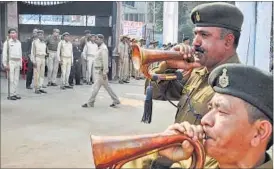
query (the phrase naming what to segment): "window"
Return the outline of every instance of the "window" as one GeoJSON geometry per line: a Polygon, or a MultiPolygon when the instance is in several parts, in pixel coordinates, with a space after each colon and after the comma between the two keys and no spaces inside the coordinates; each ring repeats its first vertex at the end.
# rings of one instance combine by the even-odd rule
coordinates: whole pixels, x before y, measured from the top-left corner
{"type": "Polygon", "coordinates": [[[63,25],[78,26],[86,26],[86,16],[76,15],[64,15],[64,20],[63,25]]]}
{"type": "Polygon", "coordinates": [[[145,22],[145,15],[143,14],[139,14],[138,21],[141,22],[145,22]]]}
{"type": "Polygon", "coordinates": [[[40,24],[39,15],[27,14],[21,14],[23,15],[19,15],[19,24],[40,24]]]}
{"type": "Polygon", "coordinates": [[[130,6],[135,7],[135,2],[133,1],[124,1],[123,4],[130,6]]]}
{"type": "Polygon", "coordinates": [[[124,14],[124,20],[129,20],[129,14],[124,14]]]}
{"type": "Polygon", "coordinates": [[[62,25],[62,15],[41,15],[41,24],[44,25],[62,25]]]}
{"type": "Polygon", "coordinates": [[[133,21],[133,14],[129,14],[129,21],[133,21]]]}
{"type": "Polygon", "coordinates": [[[96,18],[95,16],[87,16],[87,26],[95,26],[95,22],[96,18]]]}

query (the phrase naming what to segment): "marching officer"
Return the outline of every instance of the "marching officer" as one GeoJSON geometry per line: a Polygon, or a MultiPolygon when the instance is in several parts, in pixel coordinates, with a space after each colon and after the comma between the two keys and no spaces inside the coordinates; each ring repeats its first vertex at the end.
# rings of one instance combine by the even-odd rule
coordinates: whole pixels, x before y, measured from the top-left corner
{"type": "Polygon", "coordinates": [[[17,31],[14,29],[12,28],[8,30],[8,39],[4,42],[3,47],[3,65],[6,70],[10,72],[8,72],[9,78],[8,76],[10,83],[7,85],[10,85],[10,93],[8,99],[10,100],[14,100],[21,99],[21,98],[18,94],[17,96],[17,91],[20,73],[20,69],[22,68],[22,48],[21,43],[17,38],[17,31]]]}
{"type": "Polygon", "coordinates": [[[32,45],[31,54],[31,60],[33,64],[34,70],[34,76],[35,84],[34,82],[35,88],[35,92],[36,94],[47,93],[46,91],[41,88],[44,86],[45,64],[46,50],[46,43],[44,37],[44,31],[42,30],[38,30],[38,37],[37,39],[33,41],[32,45]]]}
{"type": "Polygon", "coordinates": [[[66,32],[62,35],[63,39],[63,40],[60,41],[57,48],[57,56],[58,60],[61,65],[62,75],[62,83],[60,88],[63,90],[64,90],[67,88],[74,88],[70,85],[69,84],[69,79],[71,68],[71,67],[73,64],[73,47],[71,42],[70,41],[70,34],[67,32],[66,32]]]}
{"type": "Polygon", "coordinates": [[[47,75],[48,79],[48,86],[57,86],[56,81],[59,66],[59,62],[57,56],[57,50],[58,44],[60,41],[61,40],[59,36],[60,30],[58,29],[53,29],[53,34],[48,36],[47,40],[46,41],[47,47],[47,51],[49,55],[48,60],[48,71],[47,75]]]}
{"type": "Polygon", "coordinates": [[[102,34],[98,34],[97,36],[97,40],[96,41],[98,45],[99,46],[97,55],[95,56],[94,65],[94,71],[95,81],[93,85],[92,86],[92,91],[90,99],[89,98],[88,102],[81,106],[84,107],[94,107],[95,100],[98,93],[101,87],[102,86],[103,86],[110,96],[113,101],[113,102],[110,106],[110,107],[114,107],[119,104],[120,104],[120,102],[117,96],[113,91],[108,82],[108,77],[107,75],[109,71],[108,62],[108,49],[104,42],[104,37],[102,34]]]}

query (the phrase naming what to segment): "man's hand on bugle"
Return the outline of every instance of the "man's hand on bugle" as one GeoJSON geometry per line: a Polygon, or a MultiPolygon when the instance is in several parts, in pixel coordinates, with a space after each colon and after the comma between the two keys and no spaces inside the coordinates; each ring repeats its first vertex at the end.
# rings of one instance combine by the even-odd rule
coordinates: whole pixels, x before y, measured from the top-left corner
{"type": "Polygon", "coordinates": [[[201,66],[201,64],[197,62],[192,62],[190,63],[186,60],[193,58],[193,56],[195,52],[195,50],[190,46],[183,44],[179,44],[171,49],[172,51],[176,51],[180,52],[183,56],[183,59],[181,60],[170,60],[164,61],[160,63],[158,68],[153,71],[156,73],[164,73],[166,69],[181,69],[187,71],[192,70],[190,69],[196,68],[201,66]]]}
{"type": "MultiPolygon", "coordinates": [[[[185,140],[180,146],[174,146],[163,150],[159,152],[159,155],[163,156],[174,162],[185,160],[191,157],[192,153],[193,155],[194,148],[189,141],[185,140]]],[[[192,141],[196,141],[199,139],[203,139],[204,135],[204,133],[201,125],[192,125],[188,122],[184,122],[182,123],[176,123],[168,127],[165,133],[172,134],[184,134],[188,136],[194,140],[192,141]]]]}

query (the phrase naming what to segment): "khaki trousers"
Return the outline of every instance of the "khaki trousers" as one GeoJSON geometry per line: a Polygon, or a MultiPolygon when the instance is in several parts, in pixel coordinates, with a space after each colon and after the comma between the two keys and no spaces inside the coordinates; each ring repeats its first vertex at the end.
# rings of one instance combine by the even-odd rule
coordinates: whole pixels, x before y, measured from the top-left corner
{"type": "Polygon", "coordinates": [[[92,56],[88,56],[87,59],[87,69],[86,78],[87,82],[90,82],[90,78],[92,77],[92,81],[94,82],[94,74],[93,67],[94,63],[93,65],[94,61],[94,57],[92,56]]]}
{"type": "Polygon", "coordinates": [[[45,58],[36,57],[35,59],[36,61],[36,67],[34,69],[34,85],[35,89],[41,89],[42,86],[44,82],[45,66],[45,58]]]}
{"type": "Polygon", "coordinates": [[[59,66],[59,62],[57,58],[57,52],[51,51],[49,52],[48,63],[48,71],[47,75],[48,79],[48,82],[56,83],[56,80],[59,66]]]}
{"type": "Polygon", "coordinates": [[[10,86],[10,96],[14,96],[17,95],[17,91],[19,79],[20,73],[21,60],[16,61],[12,60],[9,60],[9,66],[10,70],[9,70],[10,86]]]}
{"type": "Polygon", "coordinates": [[[120,72],[120,77],[119,75],[120,79],[121,80],[125,81],[123,80],[128,80],[129,76],[130,76],[129,73],[129,60],[128,55],[126,58],[126,55],[123,59],[123,62],[121,63],[120,72]]]}
{"type": "Polygon", "coordinates": [[[90,99],[88,100],[88,104],[90,105],[94,104],[96,97],[101,87],[102,86],[103,86],[110,96],[114,103],[118,103],[120,102],[117,96],[113,91],[108,82],[108,78],[106,77],[105,81],[103,78],[103,75],[102,70],[98,69],[95,68],[94,71],[95,82],[94,83],[92,86],[92,90],[90,99]]]}
{"type": "Polygon", "coordinates": [[[62,58],[62,63],[61,67],[62,73],[62,82],[61,86],[69,86],[69,79],[72,63],[72,58],[62,58]]]}
{"type": "Polygon", "coordinates": [[[81,54],[81,58],[82,72],[82,76],[84,80],[86,80],[86,76],[87,72],[86,74],[87,68],[87,62],[84,57],[83,52],[81,54]]]}

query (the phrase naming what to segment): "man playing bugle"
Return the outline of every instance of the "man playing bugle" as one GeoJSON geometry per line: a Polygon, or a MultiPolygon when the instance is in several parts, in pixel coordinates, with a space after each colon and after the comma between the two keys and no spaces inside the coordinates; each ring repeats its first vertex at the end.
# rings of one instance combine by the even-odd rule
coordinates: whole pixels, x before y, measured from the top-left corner
{"type": "MultiPolygon", "coordinates": [[[[180,123],[186,121],[192,124],[200,124],[202,118],[206,111],[207,104],[214,94],[214,91],[210,85],[208,85],[208,75],[216,66],[228,63],[239,63],[239,59],[236,52],[240,36],[241,29],[243,21],[243,14],[236,6],[223,2],[216,2],[212,3],[207,3],[196,6],[191,13],[191,19],[195,26],[194,31],[193,48],[185,44],[180,44],[170,49],[183,53],[185,59],[195,56],[195,63],[189,63],[184,60],[169,60],[161,62],[156,68],[153,68],[152,72],[158,74],[166,74],[164,73],[175,71],[179,69],[183,70],[183,80],[161,81],[146,81],[146,88],[152,86],[152,98],[156,100],[171,101],[179,101],[178,105],[176,105],[177,111],[175,119],[175,123],[180,123]]],[[[216,160],[210,157],[207,157],[207,161],[211,161],[206,168],[215,168],[217,164],[216,160]]],[[[133,163],[128,163],[125,167],[141,168],[142,162],[135,162],[133,163]]],[[[151,115],[145,111],[144,115],[142,121],[146,122],[150,122],[151,115]]],[[[184,161],[180,164],[184,167],[188,167],[191,161],[184,161]]],[[[157,157],[157,154],[153,154],[153,158],[157,157]]],[[[144,157],[142,160],[151,157],[144,157]]]]}
{"type": "MultiPolygon", "coordinates": [[[[207,154],[217,160],[219,165],[215,168],[273,168],[273,164],[271,158],[265,151],[273,145],[273,75],[267,72],[264,72],[252,66],[247,66],[240,64],[224,64],[213,70],[209,76],[209,83],[215,93],[213,97],[207,105],[207,112],[201,120],[201,125],[193,125],[186,121],[181,123],[176,123],[168,127],[165,133],[176,134],[181,133],[189,136],[194,141],[198,140],[203,141],[203,145],[207,154]]],[[[151,169],[165,169],[170,168],[173,163],[179,161],[188,159],[193,154],[194,148],[186,139],[181,145],[171,147],[159,152],[160,157],[156,160],[152,162],[151,169]]]]}

